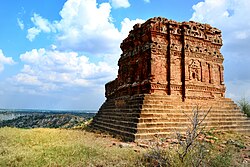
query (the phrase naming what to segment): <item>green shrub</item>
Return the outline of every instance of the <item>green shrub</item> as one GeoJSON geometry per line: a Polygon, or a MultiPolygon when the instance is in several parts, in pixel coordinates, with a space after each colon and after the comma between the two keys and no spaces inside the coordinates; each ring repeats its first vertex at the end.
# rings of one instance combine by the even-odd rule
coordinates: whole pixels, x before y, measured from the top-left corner
{"type": "Polygon", "coordinates": [[[243,98],[241,99],[237,102],[242,112],[246,114],[248,118],[249,116],[250,118],[250,104],[247,100],[246,98],[243,98]]]}
{"type": "Polygon", "coordinates": [[[227,167],[231,165],[232,167],[231,162],[232,164],[232,153],[228,150],[227,150],[223,152],[219,154],[218,154],[210,159],[209,166],[214,167],[227,167]]]}

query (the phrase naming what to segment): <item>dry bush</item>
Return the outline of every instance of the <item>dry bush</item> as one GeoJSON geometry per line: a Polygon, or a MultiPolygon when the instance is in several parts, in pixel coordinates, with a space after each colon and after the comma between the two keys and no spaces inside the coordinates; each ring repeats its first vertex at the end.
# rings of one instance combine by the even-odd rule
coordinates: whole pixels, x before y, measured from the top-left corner
{"type": "Polygon", "coordinates": [[[205,141],[207,133],[204,129],[205,127],[203,123],[209,113],[211,108],[207,111],[202,111],[198,106],[193,109],[193,115],[190,117],[184,113],[190,121],[190,125],[187,129],[186,134],[176,133],[177,144],[175,148],[164,148],[160,147],[159,139],[153,148],[152,148],[147,152],[140,158],[140,166],[166,167],[193,166],[191,167],[208,166],[225,166],[225,165],[229,166],[231,162],[232,154],[228,151],[223,152],[220,154],[212,154],[211,151],[213,148],[212,144],[205,141]]]}

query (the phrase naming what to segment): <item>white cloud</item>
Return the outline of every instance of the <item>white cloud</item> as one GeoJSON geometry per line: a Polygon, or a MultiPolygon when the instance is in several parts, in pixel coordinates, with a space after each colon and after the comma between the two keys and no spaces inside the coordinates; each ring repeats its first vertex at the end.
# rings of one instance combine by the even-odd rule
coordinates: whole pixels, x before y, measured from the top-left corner
{"type": "MultiPolygon", "coordinates": [[[[33,41],[37,35],[39,35],[40,32],[48,33],[52,32],[56,32],[56,27],[52,24],[46,19],[43,18],[39,15],[35,13],[34,13],[32,18],[31,16],[31,20],[32,22],[35,26],[28,29],[28,33],[26,37],[28,39],[31,41],[33,41]]],[[[18,18],[18,23],[20,27],[20,28],[24,26],[20,21],[18,18]]]]}
{"type": "Polygon", "coordinates": [[[15,64],[14,59],[13,61],[12,57],[5,57],[5,56],[2,50],[0,48],[0,71],[1,73],[4,69],[4,65],[6,65],[4,64],[11,65],[15,64]]]}
{"type": "Polygon", "coordinates": [[[51,47],[52,50],[54,50],[58,47],[56,45],[52,44],[51,47]]]}
{"type": "Polygon", "coordinates": [[[33,41],[37,35],[41,32],[41,30],[35,27],[31,27],[33,28],[28,29],[28,34],[26,36],[27,39],[31,41],[33,41]]]}
{"type": "Polygon", "coordinates": [[[219,0],[221,1],[213,0],[205,0],[205,2],[200,2],[192,7],[195,11],[192,16],[191,20],[193,20],[201,22],[205,22],[222,29],[224,37],[227,43],[231,40],[236,39],[243,39],[250,38],[250,16],[248,13],[250,6],[250,1],[248,0],[219,0]]]}
{"type": "Polygon", "coordinates": [[[103,3],[98,6],[95,0],[77,0],[79,1],[68,0],[64,5],[63,9],[61,10],[60,14],[62,18],[56,25],[60,33],[57,35],[58,44],[61,49],[68,49],[72,50],[89,52],[94,53],[108,53],[117,52],[119,48],[119,44],[122,39],[118,29],[114,25],[111,21],[111,15],[110,17],[111,7],[109,3],[103,3]]]}
{"type": "Polygon", "coordinates": [[[126,8],[130,7],[130,4],[128,0],[110,0],[111,5],[115,8],[126,8]]]}
{"type": "Polygon", "coordinates": [[[44,32],[49,33],[52,31],[53,32],[55,32],[56,31],[54,26],[46,19],[42,18],[41,16],[35,13],[34,12],[33,18],[32,16],[31,20],[38,29],[44,32]]]}
{"type": "Polygon", "coordinates": [[[37,14],[35,14],[31,19],[35,26],[31,28],[28,31],[27,37],[30,41],[34,40],[37,35],[42,32],[47,33],[55,32],[56,38],[56,45],[59,50],[63,50],[82,51],[86,53],[97,54],[112,54],[117,53],[118,57],[120,53],[119,45],[126,36],[128,32],[133,25],[132,24],[143,21],[139,19],[133,20],[126,19],[121,23],[122,25],[121,32],[117,29],[112,21],[111,12],[111,6],[109,3],[105,3],[97,4],[96,0],[68,0],[64,5],[60,12],[61,20],[57,21],[57,20],[50,22],[37,14]]]}
{"type": "Polygon", "coordinates": [[[145,3],[150,3],[150,0],[144,0],[145,3]]]}
{"type": "Polygon", "coordinates": [[[39,86],[43,84],[38,80],[37,76],[33,76],[28,74],[22,73],[21,73],[17,75],[16,74],[15,78],[18,83],[22,83],[26,85],[37,85],[39,86]]]}
{"type": "Polygon", "coordinates": [[[193,6],[194,12],[191,19],[192,20],[205,23],[208,23],[222,30],[223,40],[222,54],[223,54],[225,59],[224,63],[225,69],[225,76],[226,86],[229,82],[228,90],[227,88],[228,94],[232,97],[237,97],[241,95],[236,95],[237,92],[242,93],[244,88],[246,95],[250,97],[250,72],[249,74],[250,68],[249,69],[250,60],[249,56],[250,40],[250,14],[249,16],[250,0],[205,0],[204,2],[200,2],[193,6]],[[238,86],[232,86],[233,83],[238,86]]]}
{"type": "Polygon", "coordinates": [[[17,19],[18,26],[20,27],[21,31],[22,30],[24,29],[24,25],[23,21],[18,18],[17,19]]]}
{"type": "MultiPolygon", "coordinates": [[[[144,22],[144,20],[138,19],[132,20],[125,18],[121,23],[121,30],[117,29],[112,21],[112,18],[110,14],[111,10],[110,4],[108,3],[97,4],[95,0],[68,0],[64,5],[60,12],[61,20],[55,20],[50,22],[46,19],[42,18],[40,15],[36,14],[30,19],[34,22],[34,26],[28,30],[27,38],[32,42],[39,33],[52,33],[55,35],[54,39],[56,39],[55,43],[51,46],[52,50],[69,51],[80,52],[84,53],[88,56],[94,57],[94,59],[99,59],[98,61],[106,62],[110,66],[115,67],[115,71],[117,71],[117,62],[120,56],[121,52],[120,48],[120,44],[124,38],[128,35],[129,31],[132,29],[134,24],[144,22]]],[[[32,58],[33,57],[37,54],[33,54],[32,58]]]]}
{"type": "Polygon", "coordinates": [[[140,19],[132,20],[128,19],[130,18],[125,18],[121,23],[122,27],[121,30],[122,36],[123,38],[127,37],[130,30],[132,30],[134,25],[138,23],[143,23],[146,21],[144,20],[140,19]]]}
{"type": "Polygon", "coordinates": [[[50,91],[54,90],[63,89],[66,87],[72,87],[76,86],[83,87],[98,87],[102,86],[107,82],[114,78],[116,74],[116,70],[104,62],[91,63],[87,57],[79,54],[75,52],[62,52],[55,50],[46,50],[42,48],[40,49],[34,49],[21,55],[20,56],[21,61],[25,64],[21,72],[12,78],[16,84],[20,85],[24,85],[33,86],[38,91],[50,91]]]}

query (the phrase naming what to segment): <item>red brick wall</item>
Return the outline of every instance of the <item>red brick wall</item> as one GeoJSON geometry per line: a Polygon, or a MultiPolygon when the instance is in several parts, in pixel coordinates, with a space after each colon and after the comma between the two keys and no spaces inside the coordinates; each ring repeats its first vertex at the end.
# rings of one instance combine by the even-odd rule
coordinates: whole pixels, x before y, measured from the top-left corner
{"type": "Polygon", "coordinates": [[[222,44],[221,31],[206,24],[202,24],[194,22],[183,22],[181,23],[163,18],[159,17],[150,19],[143,24],[136,24],[126,39],[122,41],[121,48],[123,52],[118,63],[119,67],[118,76],[115,80],[106,84],[106,98],[113,98],[126,95],[140,94],[145,93],[170,95],[179,97],[183,99],[207,99],[224,97],[225,90],[223,72],[223,57],[220,52],[222,44]]]}

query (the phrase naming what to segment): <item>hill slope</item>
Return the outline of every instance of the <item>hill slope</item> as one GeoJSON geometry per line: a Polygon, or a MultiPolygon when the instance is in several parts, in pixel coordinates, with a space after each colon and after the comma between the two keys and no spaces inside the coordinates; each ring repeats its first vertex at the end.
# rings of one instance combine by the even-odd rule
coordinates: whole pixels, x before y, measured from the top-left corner
{"type": "Polygon", "coordinates": [[[116,140],[115,139],[100,137],[102,136],[84,131],[57,129],[47,129],[43,128],[29,129],[4,128],[0,128],[0,166],[16,166],[20,167],[35,166],[131,166],[136,166],[130,162],[135,162],[136,154],[132,148],[120,148],[112,144],[112,140],[116,140]]]}

